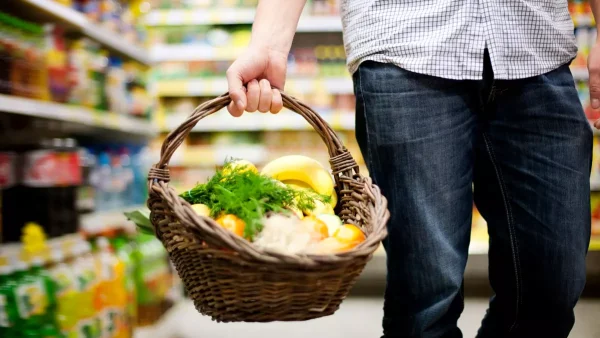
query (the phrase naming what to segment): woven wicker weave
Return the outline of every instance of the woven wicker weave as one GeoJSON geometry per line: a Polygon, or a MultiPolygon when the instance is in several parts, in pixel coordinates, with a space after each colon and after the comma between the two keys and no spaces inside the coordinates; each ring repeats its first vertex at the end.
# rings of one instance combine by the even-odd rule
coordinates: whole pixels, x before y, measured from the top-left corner
{"type": "Polygon", "coordinates": [[[148,205],[157,236],[163,243],[198,311],[221,322],[238,322],[301,321],[334,314],[386,234],[386,223],[389,217],[386,200],[370,179],[360,175],[355,161],[326,122],[307,106],[286,95],[282,95],[284,106],[304,117],[320,135],[328,148],[339,200],[336,212],[345,222],[359,225],[368,238],[357,247],[347,252],[328,255],[290,255],[259,249],[251,243],[220,226],[212,219],[198,216],[168,183],[169,179],[168,163],[174,152],[199,120],[220,110],[231,101],[226,94],[199,106],[184,123],[168,135],[162,147],[160,160],[150,171],[148,205]]]}

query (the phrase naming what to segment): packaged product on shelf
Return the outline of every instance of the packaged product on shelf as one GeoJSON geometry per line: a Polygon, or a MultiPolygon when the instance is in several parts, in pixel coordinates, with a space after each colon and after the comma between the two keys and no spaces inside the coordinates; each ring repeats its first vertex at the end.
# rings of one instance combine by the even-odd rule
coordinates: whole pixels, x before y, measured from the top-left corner
{"type": "Polygon", "coordinates": [[[125,268],[124,285],[126,296],[126,303],[125,312],[128,326],[128,331],[132,332],[133,328],[133,324],[137,322],[137,293],[135,281],[135,266],[132,258],[133,252],[133,248],[132,243],[123,233],[119,233],[116,237],[112,238],[111,242],[115,250],[115,253],[119,260],[123,263],[125,268]]]}
{"type": "Polygon", "coordinates": [[[105,89],[108,101],[109,110],[115,113],[122,114],[127,114],[126,80],[125,73],[123,69],[123,64],[121,59],[117,57],[110,57],[108,69],[106,77],[106,89],[105,89]]]}
{"type": "Polygon", "coordinates": [[[6,14],[0,13],[0,94],[11,94],[11,81],[12,59],[11,51],[13,47],[13,44],[11,34],[10,35],[11,30],[6,18],[6,14]]]}
{"type": "Polygon", "coordinates": [[[48,49],[47,54],[47,68],[49,79],[49,87],[51,99],[56,102],[64,103],[68,102],[70,86],[69,83],[69,73],[68,60],[66,48],[66,43],[63,30],[60,26],[54,25],[48,25],[45,27],[46,35],[46,44],[48,49]]]}
{"type": "Polygon", "coordinates": [[[65,257],[60,249],[55,249],[52,253],[53,266],[49,270],[49,274],[54,284],[55,297],[57,305],[56,310],[56,320],[62,334],[66,337],[71,333],[75,331],[79,320],[79,309],[77,285],[76,273],[70,265],[65,262],[65,257]]]}
{"type": "Polygon", "coordinates": [[[171,275],[166,252],[163,246],[154,236],[142,234],[136,235],[136,249],[133,256],[136,264],[136,285],[139,309],[138,312],[138,322],[145,324],[156,319],[147,317],[161,312],[162,306],[171,283],[171,275]]]}
{"type": "Polygon", "coordinates": [[[84,14],[87,18],[93,22],[98,22],[100,18],[100,0],[74,0],[74,8],[84,14]]]}
{"type": "Polygon", "coordinates": [[[56,328],[56,324],[54,320],[54,313],[49,311],[51,289],[48,288],[49,284],[45,277],[41,272],[41,263],[37,260],[33,267],[22,261],[18,261],[14,266],[16,271],[15,275],[15,282],[14,293],[20,322],[19,329],[26,333],[25,335],[35,336],[37,334],[41,336],[41,332],[53,327],[56,328]]]}
{"type": "Polygon", "coordinates": [[[43,30],[37,25],[0,12],[0,65],[2,69],[0,72],[0,93],[39,99],[47,99],[46,87],[47,77],[45,73],[45,63],[43,53],[41,49],[43,38],[43,30]]]}
{"type": "Polygon", "coordinates": [[[11,195],[15,202],[15,212],[8,215],[3,221],[12,226],[3,229],[4,242],[19,242],[21,235],[21,230],[26,223],[33,222],[40,224],[48,235],[53,238],[66,234],[76,232],[79,217],[75,207],[77,188],[81,183],[81,167],[75,141],[71,139],[54,139],[50,140],[44,140],[36,144],[24,146],[19,156],[22,160],[21,175],[22,179],[17,186],[13,188],[11,195]]]}
{"type": "Polygon", "coordinates": [[[99,22],[106,28],[115,32],[119,30],[120,26],[120,20],[121,10],[120,5],[117,1],[113,0],[99,0],[99,22]]]}
{"type": "Polygon", "coordinates": [[[82,177],[82,184],[77,188],[76,208],[80,214],[86,214],[95,211],[95,192],[92,177],[93,170],[96,165],[96,158],[90,149],[82,147],[79,152],[82,177]]]}
{"type": "Polygon", "coordinates": [[[90,62],[90,87],[88,102],[88,106],[101,111],[105,111],[108,110],[108,102],[106,90],[106,76],[108,65],[108,56],[106,51],[101,50],[97,44],[90,43],[89,47],[89,51],[91,55],[90,62]]]}
{"type": "Polygon", "coordinates": [[[102,337],[125,337],[129,334],[128,325],[126,317],[126,309],[127,295],[125,289],[125,268],[123,264],[114,253],[107,239],[103,237],[96,239],[97,249],[96,259],[99,270],[99,281],[95,296],[96,309],[100,310],[99,315],[101,318],[102,337]]]}
{"type": "Polygon", "coordinates": [[[145,86],[144,70],[139,66],[132,62],[124,63],[125,78],[127,93],[127,101],[128,105],[127,110],[129,114],[140,117],[149,117],[152,106],[152,101],[147,92],[145,86]]]}
{"type": "Polygon", "coordinates": [[[71,90],[69,94],[68,102],[77,105],[84,105],[90,107],[94,107],[94,100],[92,96],[95,92],[90,78],[91,72],[91,67],[90,62],[93,56],[88,52],[89,42],[87,39],[79,39],[74,42],[68,52],[68,61],[70,69],[70,84],[71,90]]]}
{"type": "Polygon", "coordinates": [[[0,152],[0,243],[5,243],[7,234],[6,233],[8,226],[19,217],[17,207],[19,202],[17,198],[18,192],[17,183],[17,154],[14,152],[0,152]]]}
{"type": "Polygon", "coordinates": [[[94,258],[91,254],[91,246],[88,242],[83,242],[78,245],[75,254],[74,269],[78,283],[77,287],[79,310],[79,318],[77,326],[77,330],[78,334],[87,337],[99,337],[101,332],[101,320],[95,299],[99,281],[97,266],[94,258]]]}
{"type": "Polygon", "coordinates": [[[5,337],[14,337],[16,333],[19,317],[15,299],[15,295],[13,291],[13,274],[14,270],[11,265],[0,266],[0,336],[5,337]]]}

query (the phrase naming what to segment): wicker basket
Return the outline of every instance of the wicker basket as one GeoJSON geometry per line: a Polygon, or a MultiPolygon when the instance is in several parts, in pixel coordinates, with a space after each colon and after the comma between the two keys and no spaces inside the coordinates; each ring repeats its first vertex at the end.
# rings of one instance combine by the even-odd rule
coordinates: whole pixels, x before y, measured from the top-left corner
{"type": "Polygon", "coordinates": [[[172,155],[199,120],[226,107],[230,101],[229,96],[225,94],[199,106],[184,123],[168,135],[162,146],[160,161],[150,170],[148,205],[157,236],[163,243],[198,311],[220,322],[240,322],[300,321],[331,315],[336,311],[386,234],[386,223],[389,217],[386,200],[369,178],[360,175],[355,161],[326,122],[308,107],[291,97],[282,94],[284,106],[305,118],[320,135],[328,148],[339,200],[336,212],[345,222],[356,224],[366,233],[367,239],[357,247],[347,252],[328,255],[288,255],[260,249],[244,239],[226,230],[211,219],[198,216],[168,183],[169,179],[168,163],[172,155]]]}

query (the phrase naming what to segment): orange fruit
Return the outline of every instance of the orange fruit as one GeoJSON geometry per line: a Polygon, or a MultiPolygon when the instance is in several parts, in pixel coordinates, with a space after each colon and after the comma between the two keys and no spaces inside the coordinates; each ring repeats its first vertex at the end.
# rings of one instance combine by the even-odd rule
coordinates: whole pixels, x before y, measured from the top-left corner
{"type": "Polygon", "coordinates": [[[355,225],[351,224],[345,224],[337,229],[334,233],[332,237],[338,240],[343,243],[352,245],[353,247],[364,241],[366,237],[360,228],[355,225]]]}
{"type": "Polygon", "coordinates": [[[245,222],[236,216],[231,214],[227,214],[219,217],[216,222],[226,229],[236,234],[241,237],[244,237],[245,222]]]}
{"type": "Polygon", "coordinates": [[[303,217],[302,222],[312,234],[313,239],[319,241],[325,238],[329,237],[329,232],[326,223],[314,216],[308,216],[304,218],[303,217]]]}
{"type": "Polygon", "coordinates": [[[328,237],[319,242],[315,244],[310,253],[317,254],[332,254],[341,252],[349,250],[353,248],[356,245],[352,243],[345,243],[334,237],[328,237]]]}

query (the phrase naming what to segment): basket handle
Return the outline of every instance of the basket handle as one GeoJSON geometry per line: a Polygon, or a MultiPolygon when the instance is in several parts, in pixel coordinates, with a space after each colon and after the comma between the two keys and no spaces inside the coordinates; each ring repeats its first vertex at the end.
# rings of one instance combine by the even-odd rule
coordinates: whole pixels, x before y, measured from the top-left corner
{"type": "MultiPolygon", "coordinates": [[[[343,172],[354,169],[358,172],[358,166],[350,154],[336,134],[322,117],[306,105],[291,96],[281,93],[284,107],[300,115],[317,131],[328,148],[332,168],[337,181],[337,173],[343,172]]],[[[228,105],[231,101],[229,94],[226,93],[222,95],[199,105],[185,121],[168,135],[162,145],[160,159],[158,163],[151,169],[149,179],[161,181],[168,181],[168,165],[171,158],[174,153],[191,131],[196,124],[202,119],[220,110],[228,105]]]]}

